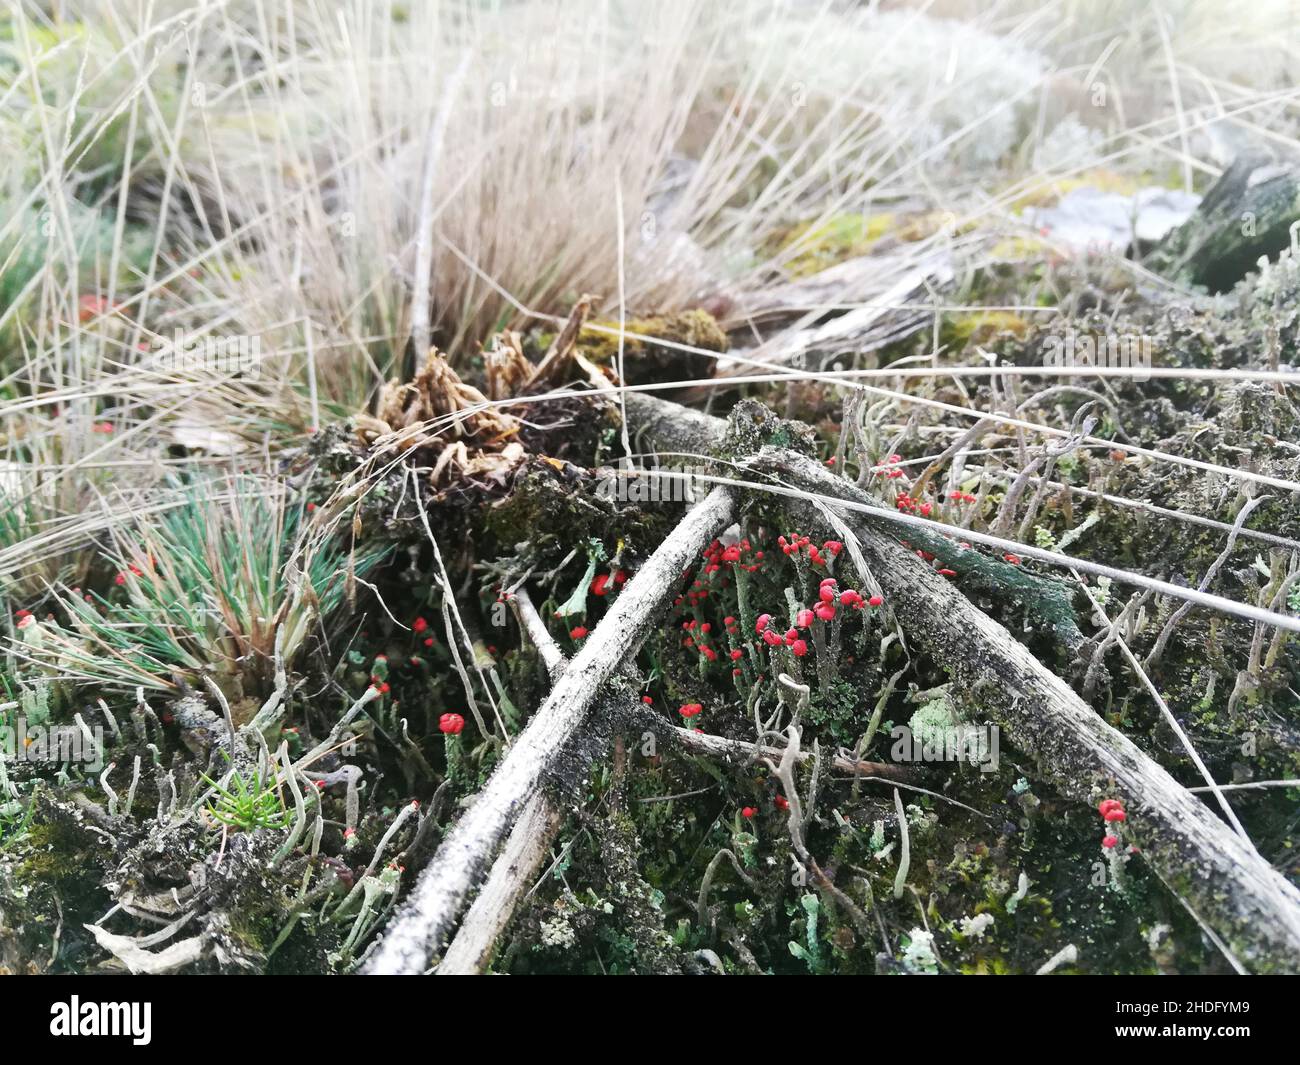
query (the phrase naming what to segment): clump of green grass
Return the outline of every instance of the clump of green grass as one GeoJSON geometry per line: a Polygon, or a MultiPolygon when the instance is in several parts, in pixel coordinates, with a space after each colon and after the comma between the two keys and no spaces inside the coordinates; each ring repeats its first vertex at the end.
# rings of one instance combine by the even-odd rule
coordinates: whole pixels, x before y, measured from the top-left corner
{"type": "Polygon", "coordinates": [[[224,785],[204,775],[203,781],[216,792],[215,797],[206,807],[206,812],[213,820],[234,830],[248,832],[260,829],[282,830],[288,827],[290,819],[282,794],[264,777],[260,765],[251,780],[239,771],[231,772],[224,785]]]}
{"type": "Polygon", "coordinates": [[[52,596],[67,620],[67,628],[52,621],[29,626],[22,633],[25,656],[59,675],[112,688],[172,690],[207,673],[240,681],[244,688],[258,689],[273,676],[277,652],[290,669],[316,624],[327,618],[342,604],[349,579],[361,576],[381,559],[384,549],[348,550],[336,540],[317,545],[306,536],[299,506],[290,502],[286,486],[262,477],[242,476],[186,488],[174,507],[113,533],[114,586],[108,594],[79,594],[63,586],[52,596]]]}

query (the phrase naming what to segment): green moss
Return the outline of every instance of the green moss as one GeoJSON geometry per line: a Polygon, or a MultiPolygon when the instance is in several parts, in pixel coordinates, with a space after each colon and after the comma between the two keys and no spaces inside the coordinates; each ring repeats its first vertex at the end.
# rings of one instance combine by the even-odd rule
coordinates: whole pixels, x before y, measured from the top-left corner
{"type": "Polygon", "coordinates": [[[1008,311],[978,311],[958,315],[946,323],[941,335],[942,340],[962,349],[969,344],[986,344],[1003,334],[1009,334],[1023,339],[1030,331],[1030,324],[1025,318],[1008,311]]]}
{"type": "MultiPolygon", "coordinates": [[[[692,309],[678,314],[627,319],[624,326],[624,333],[651,337],[722,353],[729,347],[727,337],[711,314],[703,309],[692,309]]],[[[578,343],[584,354],[594,362],[609,363],[616,357],[619,346],[619,337],[608,330],[618,331],[620,321],[614,320],[593,320],[580,331],[578,343]]],[[[642,355],[650,345],[634,336],[624,336],[624,355],[642,355]]]]}
{"type": "Polygon", "coordinates": [[[847,259],[866,254],[895,224],[896,216],[891,213],[872,214],[844,213],[832,217],[823,223],[803,222],[790,227],[777,237],[775,252],[794,251],[785,264],[787,272],[796,277],[809,276],[847,259]]]}
{"type": "MultiPolygon", "coordinates": [[[[715,360],[703,352],[724,353],[729,347],[728,337],[710,313],[702,309],[691,309],[677,314],[632,318],[625,322],[623,352],[625,378],[631,384],[692,379],[711,376],[715,360]],[[655,344],[638,337],[651,337],[669,342],[677,347],[655,344]]],[[[590,360],[601,365],[614,365],[619,351],[619,321],[615,320],[594,320],[581,330],[578,340],[579,349],[590,360]]]]}
{"type": "Polygon", "coordinates": [[[76,884],[84,881],[88,871],[96,866],[87,850],[96,843],[96,837],[75,825],[59,820],[46,820],[30,825],[21,844],[26,856],[18,867],[18,880],[46,884],[76,884]]]}

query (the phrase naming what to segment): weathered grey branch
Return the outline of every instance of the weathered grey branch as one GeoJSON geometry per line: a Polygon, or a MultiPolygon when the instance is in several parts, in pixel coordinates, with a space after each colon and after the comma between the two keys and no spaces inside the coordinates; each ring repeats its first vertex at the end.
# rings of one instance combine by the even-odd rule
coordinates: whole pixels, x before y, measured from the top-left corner
{"type": "MultiPolygon", "coordinates": [[[[842,516],[859,535],[864,554],[894,613],[913,640],[950,673],[954,687],[982,709],[1020,749],[1035,759],[1041,774],[1067,796],[1091,804],[1107,796],[1123,800],[1129,815],[1126,832],[1158,875],[1253,971],[1300,972],[1300,892],[1265,862],[1250,846],[1125,736],[1104,721],[1059,678],[1001,626],[889,536],[847,509],[842,516]]],[[[791,451],[766,448],[747,464],[751,473],[824,498],[870,503],[868,495],[807,457],[791,451]]],[[[635,428],[649,408],[657,434],[672,440],[672,404],[637,396],[627,407],[635,428]]],[[[715,432],[720,439],[726,424],[715,418],[715,432]]],[[[692,428],[699,429],[699,415],[690,416],[692,428]]]]}
{"type": "Polygon", "coordinates": [[[437,975],[472,975],[484,973],[491,962],[496,943],[509,924],[530,883],[543,863],[563,822],[562,810],[545,792],[539,791],[528,801],[486,879],[437,968],[437,975]]]}
{"type": "MultiPolygon", "coordinates": [[[[785,752],[783,748],[756,744],[705,733],[699,733],[687,728],[673,727],[674,738],[683,746],[692,751],[710,756],[757,761],[764,759],[779,760],[785,752]]],[[[905,782],[915,777],[906,767],[895,764],[857,760],[837,753],[830,761],[833,769],[846,774],[876,777],[905,782]]],[[[811,759],[811,754],[800,751],[795,760],[801,764],[811,759]]]]}
{"type": "Polygon", "coordinates": [[[525,588],[521,588],[510,595],[510,603],[522,629],[538,653],[552,681],[557,681],[566,664],[566,660],[564,654],[551,636],[525,588]]]}
{"type": "Polygon", "coordinates": [[[753,361],[788,363],[792,356],[807,353],[831,355],[846,351],[874,350],[912,334],[930,323],[931,315],[914,307],[931,293],[950,285],[954,276],[951,256],[947,251],[930,252],[919,257],[906,245],[894,255],[883,257],[877,254],[849,260],[805,279],[743,297],[728,317],[747,331],[757,322],[798,315],[798,321],[756,348],[734,353],[734,361],[723,360],[717,376],[738,376],[751,371],[753,361]],[[855,308],[828,319],[828,313],[850,303],[855,308]]]}
{"type": "Polygon", "coordinates": [[[583,726],[601,689],[642,641],[665,608],[682,573],[720,530],[732,520],[735,508],[731,491],[720,486],[689,512],[664,543],[637,572],[590,636],[469,808],[454,825],[419,879],[363,971],[370,974],[414,974],[426,971],[434,955],[442,949],[471,891],[484,875],[499,846],[566,746],[583,726]]]}

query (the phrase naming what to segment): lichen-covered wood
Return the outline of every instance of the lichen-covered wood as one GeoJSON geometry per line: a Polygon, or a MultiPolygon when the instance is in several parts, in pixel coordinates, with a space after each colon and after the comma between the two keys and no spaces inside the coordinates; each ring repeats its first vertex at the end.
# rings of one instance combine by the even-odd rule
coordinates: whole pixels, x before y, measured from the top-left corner
{"type": "Polygon", "coordinates": [[[1207,288],[1213,292],[1225,292],[1256,267],[1261,257],[1272,257],[1292,244],[1292,227],[1300,218],[1300,165],[1293,159],[1249,153],[1237,157],[1208,191],[1199,207],[1187,221],[1171,232],[1149,256],[1146,265],[1172,279],[1207,288]]]}

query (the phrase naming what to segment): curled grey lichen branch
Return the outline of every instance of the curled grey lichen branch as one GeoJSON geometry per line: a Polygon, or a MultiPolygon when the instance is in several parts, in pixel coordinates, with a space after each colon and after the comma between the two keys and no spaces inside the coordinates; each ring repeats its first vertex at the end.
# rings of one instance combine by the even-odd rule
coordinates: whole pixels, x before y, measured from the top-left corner
{"type": "Polygon", "coordinates": [[[717,870],[724,858],[729,859],[737,874],[748,887],[755,889],[757,885],[754,879],[746,872],[733,852],[727,848],[722,848],[714,856],[707,867],[703,876],[697,900],[697,920],[702,930],[711,931],[707,905],[708,895],[717,870]]]}
{"type": "Polygon", "coordinates": [[[796,767],[800,760],[800,729],[792,723],[787,730],[787,743],[778,763],[773,763],[770,758],[763,758],[769,768],[781,783],[787,802],[787,825],[793,851],[804,869],[809,871],[817,885],[833,897],[846,912],[860,934],[868,938],[875,933],[865,913],[839,888],[830,879],[808,851],[804,839],[804,807],[797,788],[796,767]]]}
{"type": "Polygon", "coordinates": [[[899,863],[894,882],[893,893],[895,900],[900,900],[903,894],[910,866],[910,837],[906,812],[900,793],[896,787],[893,792],[895,807],[899,823],[901,846],[899,863]]]}

